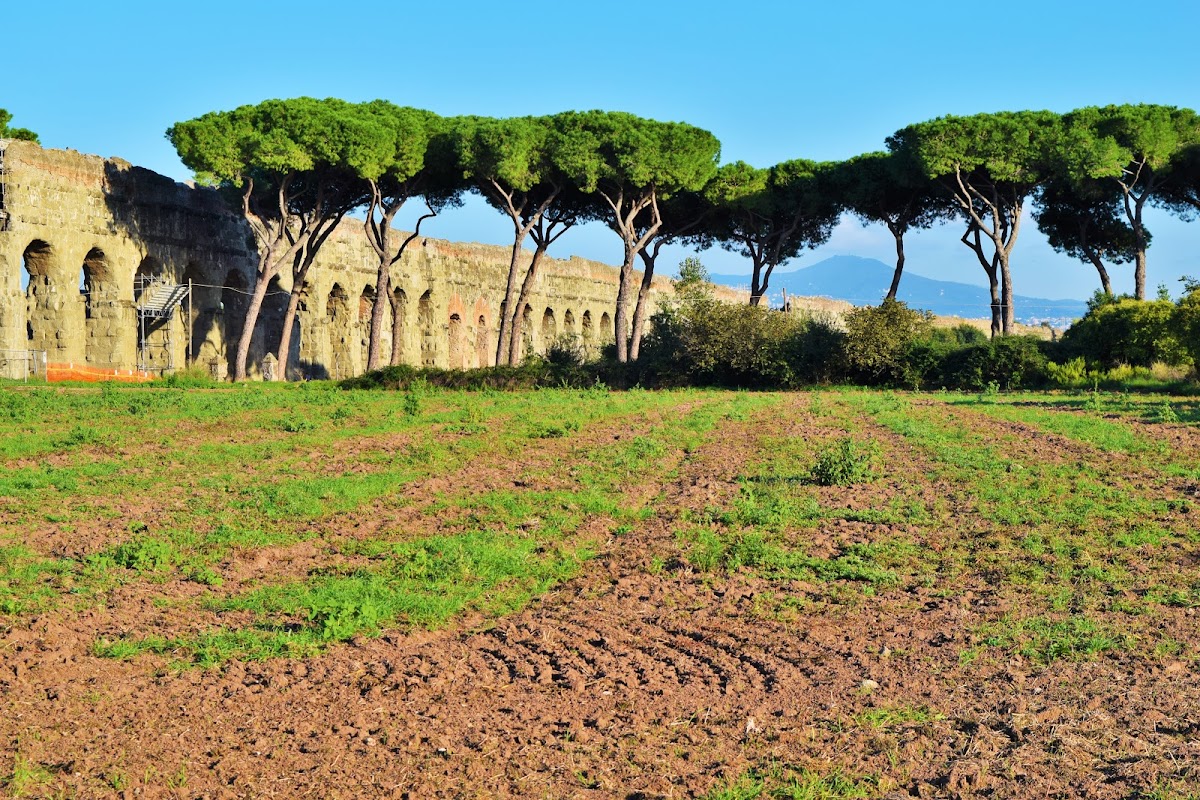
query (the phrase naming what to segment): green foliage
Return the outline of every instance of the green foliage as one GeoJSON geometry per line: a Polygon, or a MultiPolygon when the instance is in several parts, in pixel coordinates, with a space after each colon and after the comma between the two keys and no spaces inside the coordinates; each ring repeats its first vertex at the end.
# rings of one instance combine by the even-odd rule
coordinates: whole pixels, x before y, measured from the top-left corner
{"type": "Polygon", "coordinates": [[[848,486],[872,480],[875,476],[878,449],[870,443],[862,444],[847,435],[819,452],[810,473],[810,480],[817,485],[828,486],[848,486]]]}
{"type": "Polygon", "coordinates": [[[841,335],[823,321],[774,311],[766,307],[721,303],[702,293],[684,296],[676,305],[667,307],[652,318],[652,329],[643,347],[641,361],[656,382],[668,385],[689,384],[774,388],[789,388],[817,378],[821,371],[832,372],[840,354],[841,335]]]}
{"type": "Polygon", "coordinates": [[[0,108],[0,139],[8,138],[13,139],[30,141],[35,143],[39,142],[38,135],[32,131],[24,128],[12,127],[8,124],[12,119],[12,114],[3,108],[0,108]]]}
{"type": "Polygon", "coordinates": [[[932,328],[932,314],[911,309],[903,302],[886,298],[880,305],[855,308],[845,315],[846,332],[845,357],[851,375],[871,385],[882,384],[901,385],[907,383],[905,355],[913,342],[928,335],[932,328]]]}
{"type": "Polygon", "coordinates": [[[1111,368],[1121,364],[1147,367],[1156,362],[1178,365],[1190,357],[1181,339],[1187,336],[1182,314],[1170,300],[1141,301],[1130,298],[1116,298],[1100,296],[1084,317],[1074,323],[1063,336],[1062,348],[1067,357],[1083,357],[1089,364],[1102,368],[1111,368]]]}
{"type": "Polygon", "coordinates": [[[972,390],[982,390],[992,384],[1007,390],[1023,387],[1037,387],[1045,382],[1049,362],[1043,351],[1044,342],[1032,336],[999,336],[986,342],[965,347],[949,353],[941,364],[937,379],[939,386],[972,390]]]}
{"type": "Polygon", "coordinates": [[[1191,359],[1193,364],[1200,370],[1200,287],[1192,287],[1188,292],[1179,302],[1172,315],[1171,325],[1181,347],[1191,359]]]}

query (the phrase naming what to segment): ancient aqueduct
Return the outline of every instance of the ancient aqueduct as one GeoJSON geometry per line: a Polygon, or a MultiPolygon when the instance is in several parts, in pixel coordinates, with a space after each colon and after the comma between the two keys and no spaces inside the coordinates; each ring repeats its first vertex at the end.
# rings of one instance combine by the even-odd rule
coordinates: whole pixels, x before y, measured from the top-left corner
{"type": "MultiPolygon", "coordinates": [[[[116,372],[143,369],[155,373],[196,364],[224,376],[241,329],[256,262],[253,238],[244,220],[229,211],[214,191],[180,183],[124,161],[44,148],[28,142],[0,140],[0,377],[17,377],[14,367],[31,352],[44,362],[83,365],[116,372]],[[152,279],[167,285],[192,285],[192,294],[164,318],[146,314],[145,287],[152,279]]],[[[502,246],[460,244],[427,238],[414,241],[392,276],[394,313],[387,323],[383,353],[391,353],[391,336],[401,336],[404,363],[444,367],[473,367],[494,364],[498,308],[502,302],[510,250],[502,246]]],[[[292,377],[346,377],[363,372],[377,261],[356,220],[348,218],[326,244],[307,281],[291,350],[292,377]]],[[[574,257],[546,262],[525,315],[525,332],[532,347],[541,351],[560,333],[572,332],[593,347],[611,339],[617,274],[613,267],[574,257]]],[[[290,285],[285,275],[268,297],[253,340],[250,368],[256,373],[267,353],[275,350],[290,285]]],[[[669,281],[656,281],[656,296],[671,292],[669,281]]]]}

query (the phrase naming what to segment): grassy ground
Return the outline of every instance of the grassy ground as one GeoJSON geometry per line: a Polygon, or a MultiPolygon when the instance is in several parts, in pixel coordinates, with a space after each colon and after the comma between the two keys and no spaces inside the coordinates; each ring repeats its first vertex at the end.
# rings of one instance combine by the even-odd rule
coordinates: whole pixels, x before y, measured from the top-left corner
{"type": "MultiPolygon", "coordinates": [[[[357,638],[453,627],[480,631],[586,572],[591,559],[656,516],[655,493],[684,455],[708,446],[728,424],[793,415],[736,467],[736,490],[728,500],[689,507],[670,519],[674,540],[645,566],[652,575],[698,574],[715,585],[738,579],[754,580],[753,616],[786,631],[808,620],[846,616],[870,605],[905,610],[936,599],[983,607],[947,638],[959,669],[984,671],[1019,662],[1032,670],[1109,658],[1140,667],[1198,663],[1200,643],[1180,613],[1200,607],[1200,428],[1200,403],[1191,398],[1099,393],[961,395],[826,390],[807,393],[798,415],[793,397],[767,393],[560,390],[466,393],[416,387],[406,392],[344,391],[322,384],[197,389],[0,387],[0,629],[17,630],[43,615],[97,619],[91,656],[120,662],[150,656],[171,669],[216,668],[229,662],[313,657],[357,638]]],[[[726,777],[706,797],[875,797],[895,787],[903,770],[848,772],[772,760],[726,777]]],[[[909,701],[854,710],[839,722],[873,741],[940,725],[954,710],[909,701]]],[[[20,751],[7,767],[9,792],[21,794],[51,778],[20,751]]],[[[1163,778],[1154,796],[1195,798],[1194,787],[1163,778]]]]}

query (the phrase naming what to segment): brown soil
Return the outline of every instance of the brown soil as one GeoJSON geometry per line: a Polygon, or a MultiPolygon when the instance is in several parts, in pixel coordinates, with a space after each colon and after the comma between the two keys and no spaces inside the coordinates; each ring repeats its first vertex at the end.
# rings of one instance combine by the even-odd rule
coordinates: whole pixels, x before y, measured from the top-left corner
{"type": "MultiPolygon", "coordinates": [[[[180,625],[190,584],[125,589],[106,609],[52,612],[0,631],[0,741],[8,752],[50,770],[50,780],[26,789],[31,795],[178,797],[456,797],[672,798],[701,796],[752,768],[778,763],[828,774],[879,776],[879,796],[897,797],[1131,797],[1167,785],[1194,793],[1200,786],[1200,686],[1193,661],[1118,655],[1041,667],[1023,658],[962,660],[980,623],[996,621],[1020,606],[1020,596],[974,576],[967,585],[909,587],[870,597],[854,591],[838,602],[802,583],[769,582],[748,574],[698,574],[680,560],[675,535],[688,511],[730,504],[747,463],[782,435],[826,439],[838,431],[828,420],[805,415],[808,397],[795,395],[753,421],[725,421],[700,449],[679,459],[671,476],[647,475],[626,490],[631,502],[650,501],[656,513],[638,530],[609,538],[583,574],[496,624],[470,618],[443,632],[394,632],[335,648],[322,657],[175,671],[153,656],[122,663],[90,655],[92,640],[106,631],[180,625]],[[775,602],[781,596],[814,600],[784,613],[775,602]],[[923,721],[902,716],[917,709],[930,712],[923,721]],[[871,723],[893,711],[900,721],[871,723]]],[[[886,451],[887,478],[871,485],[822,494],[821,502],[867,509],[903,493],[933,499],[955,487],[928,483],[929,461],[896,435],[864,426],[886,451]]],[[[441,523],[419,513],[447,486],[432,478],[376,519],[360,511],[339,526],[415,525],[429,531],[441,523]]],[[[812,554],[912,531],[834,520],[812,533],[812,554]]],[[[266,564],[228,564],[233,580],[256,579],[272,564],[286,572],[310,568],[323,554],[307,542],[282,552],[256,553],[266,564]]],[[[514,478],[500,458],[452,477],[468,492],[514,478]]],[[[1166,607],[1153,623],[1182,641],[1196,640],[1195,610],[1166,607]]],[[[520,480],[559,482],[536,468],[571,440],[531,442],[520,480]]],[[[1059,437],[1046,436],[1015,456],[1078,460],[1090,456],[1059,437]]],[[[622,435],[601,425],[588,436],[622,435]]],[[[927,531],[931,540],[961,532],[927,531]]]]}

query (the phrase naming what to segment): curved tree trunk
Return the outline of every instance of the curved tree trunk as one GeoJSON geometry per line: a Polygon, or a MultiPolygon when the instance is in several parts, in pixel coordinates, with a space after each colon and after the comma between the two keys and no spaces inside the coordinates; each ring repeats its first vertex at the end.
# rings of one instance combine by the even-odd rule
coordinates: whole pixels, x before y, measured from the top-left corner
{"type": "Polygon", "coordinates": [[[893,230],[897,257],[893,277],[887,294],[884,300],[895,300],[897,296],[900,283],[905,263],[905,256],[903,240],[903,231],[899,231],[893,230]]]}
{"type": "Polygon", "coordinates": [[[642,279],[639,289],[632,322],[632,333],[629,345],[630,351],[630,360],[636,361],[640,353],[640,343],[643,337],[645,320],[648,313],[650,289],[651,290],[657,252],[649,255],[643,250],[642,255],[644,270],[642,279]]]}
{"type": "Polygon", "coordinates": [[[247,308],[243,329],[239,339],[235,356],[233,380],[238,381],[245,381],[247,374],[247,361],[252,338],[270,280],[274,277],[274,272],[260,273],[247,308]]]}
{"type": "Polygon", "coordinates": [[[546,247],[539,245],[535,250],[521,287],[512,315],[509,319],[509,329],[511,333],[508,355],[508,364],[515,366],[520,364],[525,355],[522,351],[522,345],[523,311],[528,302],[546,247]]]}
{"type": "Polygon", "coordinates": [[[629,347],[628,298],[630,280],[633,270],[633,264],[637,251],[627,239],[625,245],[625,258],[620,270],[619,283],[614,315],[614,336],[618,362],[625,363],[631,360],[629,347]]]}
{"type": "Polygon", "coordinates": [[[286,381],[292,331],[297,314],[299,302],[303,284],[302,280],[293,283],[284,317],[278,350],[276,355],[277,359],[277,372],[273,378],[277,381],[286,381]]]}
{"type": "Polygon", "coordinates": [[[1100,257],[1093,250],[1089,249],[1086,252],[1089,260],[1097,270],[1102,287],[1102,291],[1107,295],[1113,295],[1110,277],[1100,257]]]}

